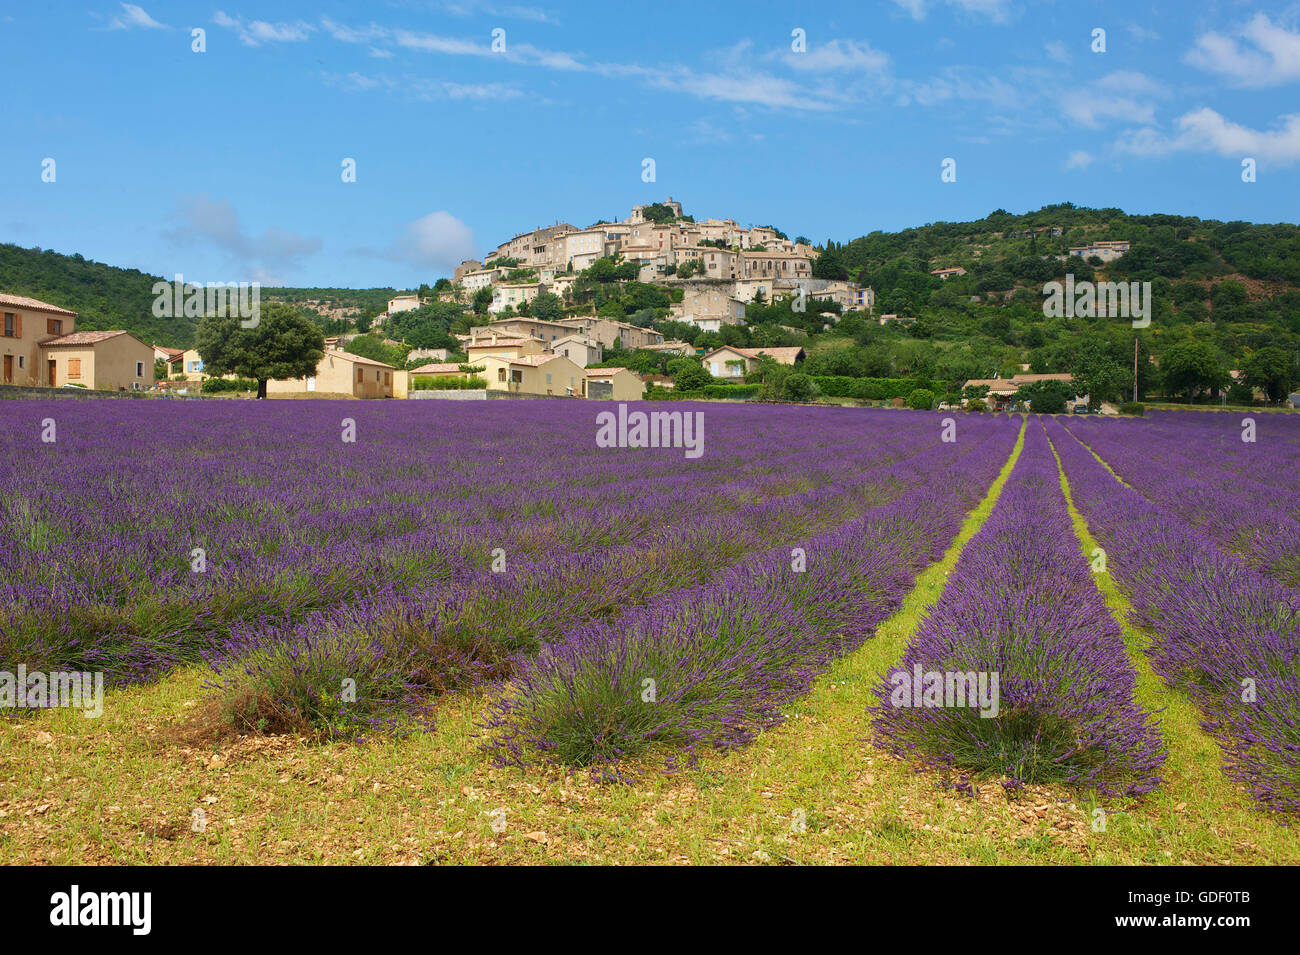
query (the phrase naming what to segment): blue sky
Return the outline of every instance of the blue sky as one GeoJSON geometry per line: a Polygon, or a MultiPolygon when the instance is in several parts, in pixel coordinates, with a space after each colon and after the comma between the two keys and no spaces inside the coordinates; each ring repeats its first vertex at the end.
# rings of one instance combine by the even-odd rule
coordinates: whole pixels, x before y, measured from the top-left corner
{"type": "Polygon", "coordinates": [[[1054,2],[1050,0],[883,0],[873,3],[555,3],[544,0],[375,0],[362,4],[220,0],[216,3],[92,0],[48,5],[2,1],[0,19],[7,69],[0,109],[7,147],[0,151],[0,239],[191,280],[404,288],[448,274],[455,262],[538,225],[623,217],[633,204],[674,196],[696,217],[729,217],[823,240],[1061,202],[1254,221],[1296,221],[1300,188],[1300,5],[1229,2],[1054,2]],[[1256,159],[1257,182],[1241,181],[1244,157],[1256,159]],[[956,159],[957,180],[941,182],[943,159],[956,159]],[[206,52],[192,52],[194,28],[205,30],[206,52]],[[356,182],[342,182],[342,162],[356,161],[356,182]],[[655,182],[641,180],[645,158],[655,160],[655,182]],[[41,181],[45,159],[54,159],[54,182],[41,181]],[[1092,51],[1097,28],[1105,30],[1105,52],[1092,51]]]}

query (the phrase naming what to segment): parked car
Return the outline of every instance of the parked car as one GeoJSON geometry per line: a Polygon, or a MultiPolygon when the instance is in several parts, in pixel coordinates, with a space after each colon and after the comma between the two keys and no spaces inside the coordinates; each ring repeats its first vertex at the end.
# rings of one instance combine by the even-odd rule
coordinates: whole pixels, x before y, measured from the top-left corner
{"type": "Polygon", "coordinates": [[[1077,414],[1095,414],[1096,412],[1091,409],[1085,404],[1075,404],[1072,409],[1072,413],[1077,414]]]}

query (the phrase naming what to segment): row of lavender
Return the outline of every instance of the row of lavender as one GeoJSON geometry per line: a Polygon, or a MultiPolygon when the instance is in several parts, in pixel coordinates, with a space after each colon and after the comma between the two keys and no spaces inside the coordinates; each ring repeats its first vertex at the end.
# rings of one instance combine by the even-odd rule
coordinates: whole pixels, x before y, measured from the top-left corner
{"type": "MultiPolygon", "coordinates": [[[[214,663],[223,676],[221,686],[229,715],[236,721],[348,733],[376,722],[400,721],[440,691],[511,675],[530,655],[578,630],[638,609],[659,595],[673,595],[749,568],[744,556],[779,546],[789,558],[792,545],[827,526],[826,515],[810,511],[767,538],[740,515],[723,515],[689,526],[688,549],[665,547],[658,537],[651,548],[632,546],[570,557],[542,558],[497,575],[485,571],[415,592],[382,594],[361,604],[310,615],[294,626],[241,627],[214,663]],[[342,679],[353,679],[353,699],[348,706],[339,706],[337,688],[342,679]]],[[[1014,438],[1016,427],[1007,419],[980,421],[957,443],[944,443],[932,417],[908,415],[894,418],[895,427],[916,444],[912,454],[895,465],[856,476],[864,500],[889,501],[927,481],[990,440],[1014,438]]],[[[964,494],[979,494],[989,481],[974,474],[964,494]]],[[[951,473],[947,482],[960,485],[959,474],[951,473]]]]}
{"type": "Polygon", "coordinates": [[[1289,476],[1300,473],[1300,427],[1291,416],[1259,415],[1246,419],[1236,415],[1164,413],[1140,424],[1097,421],[1070,422],[1069,430],[1101,457],[1123,481],[1164,509],[1186,521],[1253,566],[1293,587],[1300,587],[1300,510],[1288,485],[1289,476]]]}
{"type": "MultiPolygon", "coordinates": [[[[1067,475],[1075,502],[1107,554],[1108,568],[1130,597],[1137,622],[1150,628],[1154,636],[1150,652],[1154,667],[1167,684],[1187,691],[1203,711],[1206,728],[1218,738],[1225,752],[1226,771],[1269,810],[1300,812],[1300,600],[1295,591],[1247,564],[1240,556],[1221,550],[1213,536],[1186,523],[1135,490],[1118,482],[1088,449],[1055,420],[1047,427],[1067,475]]],[[[1133,428],[1126,437],[1137,448],[1146,447],[1146,432],[1133,428]]]]}
{"type": "Polygon", "coordinates": [[[1041,423],[1031,419],[1020,456],[988,520],[963,550],[938,603],[924,620],[897,667],[882,677],[872,718],[877,740],[891,751],[971,776],[1005,777],[1011,784],[1056,782],[1074,783],[1111,794],[1137,794],[1153,789],[1166,754],[1153,718],[1134,701],[1135,674],[1128,662],[1121,633],[1094,582],[1071,525],[1054,457],[1041,423]]]}
{"type": "Polygon", "coordinates": [[[895,433],[881,420],[780,411],[760,421],[731,409],[709,409],[708,455],[684,463],[680,449],[630,451],[596,447],[590,406],[516,403],[439,416],[408,405],[132,405],[14,403],[0,430],[7,453],[0,462],[0,597],[5,609],[0,631],[0,662],[106,669],[118,681],[154,674],[218,646],[248,622],[281,629],[311,613],[440,584],[449,589],[483,573],[496,549],[514,568],[569,562],[581,573],[581,554],[640,550],[661,564],[720,549],[739,554],[797,530],[803,521],[849,519],[899,489],[845,477],[918,451],[906,424],[895,433]],[[58,430],[46,442],[48,418],[58,430]]]}
{"type": "Polygon", "coordinates": [[[833,659],[861,644],[900,604],[919,572],[943,553],[1006,460],[1020,428],[1014,422],[1002,419],[964,428],[961,440],[898,466],[915,484],[906,495],[828,533],[809,537],[796,552],[779,546],[734,565],[713,582],[667,594],[610,620],[583,622],[532,659],[520,661],[518,674],[496,704],[489,747],[500,762],[523,765],[536,760],[607,767],[652,748],[689,752],[702,745],[723,748],[744,745],[760,730],[781,720],[781,709],[800,696],[833,659]]]}

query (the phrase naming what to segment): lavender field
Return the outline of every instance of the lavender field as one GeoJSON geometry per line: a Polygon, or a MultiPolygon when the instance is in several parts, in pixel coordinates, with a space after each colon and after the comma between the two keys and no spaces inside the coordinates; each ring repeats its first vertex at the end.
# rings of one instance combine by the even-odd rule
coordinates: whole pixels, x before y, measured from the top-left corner
{"type": "MultiPolygon", "coordinates": [[[[382,402],[10,402],[0,428],[5,453],[0,471],[0,672],[101,672],[107,689],[103,709],[135,740],[161,738],[130,715],[139,701],[184,685],[187,709],[164,720],[178,730],[218,727],[220,740],[293,739],[302,751],[437,751],[452,725],[461,769],[497,781],[584,778],[633,790],[717,759],[748,759],[756,741],[803,732],[789,717],[836,685],[835,673],[860,672],[860,690],[837,712],[861,757],[966,793],[1048,788],[1082,799],[1138,804],[1178,789],[1193,770],[1251,813],[1287,820],[1300,810],[1300,513],[1287,485],[1300,464],[1300,421],[1262,414],[1245,441],[1240,415],[1168,413],[1114,420],[827,408],[673,404],[703,416],[703,455],[690,458],[680,448],[600,447],[592,402],[382,402]],[[1177,706],[1191,707],[1209,748],[1190,768],[1177,706]],[[952,697],[953,675],[980,677],[982,707],[952,697]]],[[[42,703],[8,713],[26,727],[42,703]]]]}

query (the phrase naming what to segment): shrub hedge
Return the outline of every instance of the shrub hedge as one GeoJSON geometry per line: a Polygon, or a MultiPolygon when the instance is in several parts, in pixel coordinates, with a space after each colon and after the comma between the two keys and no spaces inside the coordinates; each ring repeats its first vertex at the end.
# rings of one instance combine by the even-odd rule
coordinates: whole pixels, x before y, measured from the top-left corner
{"type": "Polygon", "coordinates": [[[927,390],[937,394],[944,394],[947,390],[943,383],[922,379],[858,378],[843,376],[812,376],[812,380],[823,395],[830,397],[844,397],[862,400],[887,400],[895,398],[906,398],[918,390],[927,390]]]}

